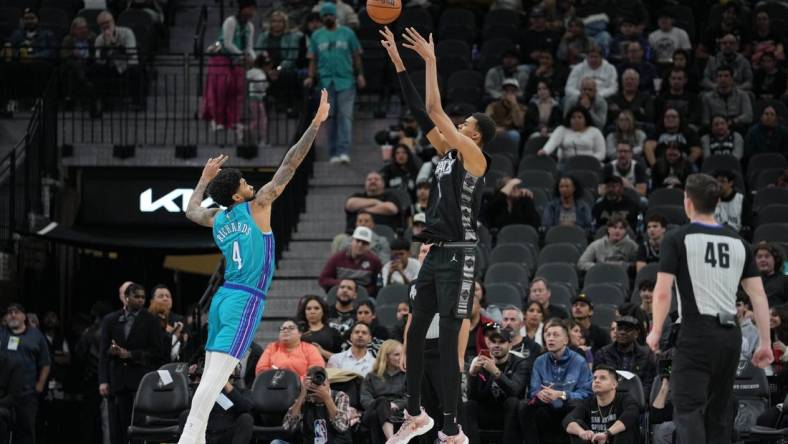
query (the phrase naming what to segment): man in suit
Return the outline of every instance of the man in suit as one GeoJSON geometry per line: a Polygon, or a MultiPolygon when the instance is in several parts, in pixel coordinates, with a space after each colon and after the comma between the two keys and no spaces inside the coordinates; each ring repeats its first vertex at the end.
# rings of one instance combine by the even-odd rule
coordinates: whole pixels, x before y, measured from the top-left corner
{"type": "Polygon", "coordinates": [[[143,376],[147,373],[156,369],[165,361],[165,338],[158,319],[144,308],[145,302],[145,290],[141,285],[133,283],[125,289],[125,307],[104,317],[101,327],[99,370],[99,391],[103,397],[109,397],[110,434],[112,443],[127,443],[126,431],[131,422],[131,417],[135,393],[143,376]]]}

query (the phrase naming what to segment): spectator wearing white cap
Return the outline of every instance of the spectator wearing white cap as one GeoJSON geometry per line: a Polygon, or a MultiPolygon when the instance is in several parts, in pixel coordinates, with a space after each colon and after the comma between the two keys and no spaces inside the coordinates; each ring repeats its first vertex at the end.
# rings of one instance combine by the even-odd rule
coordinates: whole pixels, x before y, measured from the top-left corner
{"type": "Polygon", "coordinates": [[[330,257],[319,276],[319,284],[327,290],[336,285],[343,279],[352,279],[358,284],[366,287],[369,294],[374,296],[377,292],[377,277],[382,268],[381,261],[369,250],[373,235],[372,229],[360,226],[355,228],[349,248],[338,252],[330,257]]]}

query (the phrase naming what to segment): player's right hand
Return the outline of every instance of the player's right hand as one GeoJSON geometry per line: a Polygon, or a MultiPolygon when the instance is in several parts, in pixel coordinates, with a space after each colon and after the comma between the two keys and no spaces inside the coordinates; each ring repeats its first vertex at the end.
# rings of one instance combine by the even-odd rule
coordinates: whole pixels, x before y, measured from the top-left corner
{"type": "Polygon", "coordinates": [[[228,155],[221,154],[217,157],[213,158],[209,158],[202,172],[202,178],[209,181],[213,179],[221,170],[222,165],[224,164],[229,157],[228,155]]]}
{"type": "Polygon", "coordinates": [[[761,368],[765,368],[774,361],[773,351],[771,347],[766,344],[762,344],[764,345],[759,346],[753,354],[751,361],[756,367],[761,368]]]}
{"type": "Polygon", "coordinates": [[[659,350],[659,344],[661,337],[661,332],[658,332],[653,329],[648,335],[646,339],[646,342],[650,349],[656,354],[659,350]]]}

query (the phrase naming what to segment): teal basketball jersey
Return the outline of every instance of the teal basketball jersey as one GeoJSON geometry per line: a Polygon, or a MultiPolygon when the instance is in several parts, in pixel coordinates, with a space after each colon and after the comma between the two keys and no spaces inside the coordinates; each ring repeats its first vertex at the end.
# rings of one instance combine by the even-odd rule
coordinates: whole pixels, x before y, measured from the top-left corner
{"type": "Polygon", "coordinates": [[[226,264],[225,271],[225,281],[229,283],[238,284],[256,289],[266,293],[270,285],[275,268],[275,243],[273,233],[269,232],[265,233],[260,230],[253,219],[249,202],[235,205],[229,209],[218,212],[214,218],[213,235],[216,244],[224,256],[226,264]]]}

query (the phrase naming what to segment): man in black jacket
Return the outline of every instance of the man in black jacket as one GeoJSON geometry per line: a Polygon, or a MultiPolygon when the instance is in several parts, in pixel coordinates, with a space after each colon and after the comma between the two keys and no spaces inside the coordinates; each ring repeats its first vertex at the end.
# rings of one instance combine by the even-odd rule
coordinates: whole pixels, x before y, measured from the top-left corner
{"type": "Polygon", "coordinates": [[[572,317],[576,324],[580,326],[582,333],[587,345],[591,347],[592,351],[596,352],[603,347],[610,343],[610,338],[608,333],[600,327],[592,323],[593,309],[593,304],[585,293],[580,293],[572,299],[571,312],[572,317]]]}
{"type": "Polygon", "coordinates": [[[466,427],[470,442],[479,442],[479,427],[503,429],[502,444],[511,444],[520,443],[517,410],[519,400],[523,398],[525,389],[530,379],[530,368],[526,360],[510,353],[511,341],[511,332],[507,329],[496,328],[490,331],[485,338],[489,353],[484,350],[472,361],[468,373],[468,400],[466,404],[466,427]]]}
{"type": "Polygon", "coordinates": [[[23,369],[21,365],[16,361],[3,354],[0,354],[0,443],[4,444],[9,442],[12,425],[12,411],[19,401],[22,395],[22,391],[24,384],[23,369]]]}
{"type": "Polygon", "coordinates": [[[111,313],[103,319],[101,329],[99,368],[99,389],[101,396],[108,397],[111,443],[127,443],[126,432],[131,420],[134,397],[142,377],[147,373],[156,369],[164,362],[167,349],[164,334],[157,317],[145,310],[145,290],[140,284],[131,284],[125,289],[126,304],[123,309],[111,313]]]}
{"type": "Polygon", "coordinates": [[[656,364],[654,354],[645,346],[640,346],[637,342],[639,334],[639,322],[633,316],[622,316],[616,322],[617,328],[615,342],[604,347],[595,354],[594,365],[598,366],[603,364],[618,370],[629,371],[639,376],[644,388],[644,393],[650,393],[651,384],[656,376],[656,364]]]}

